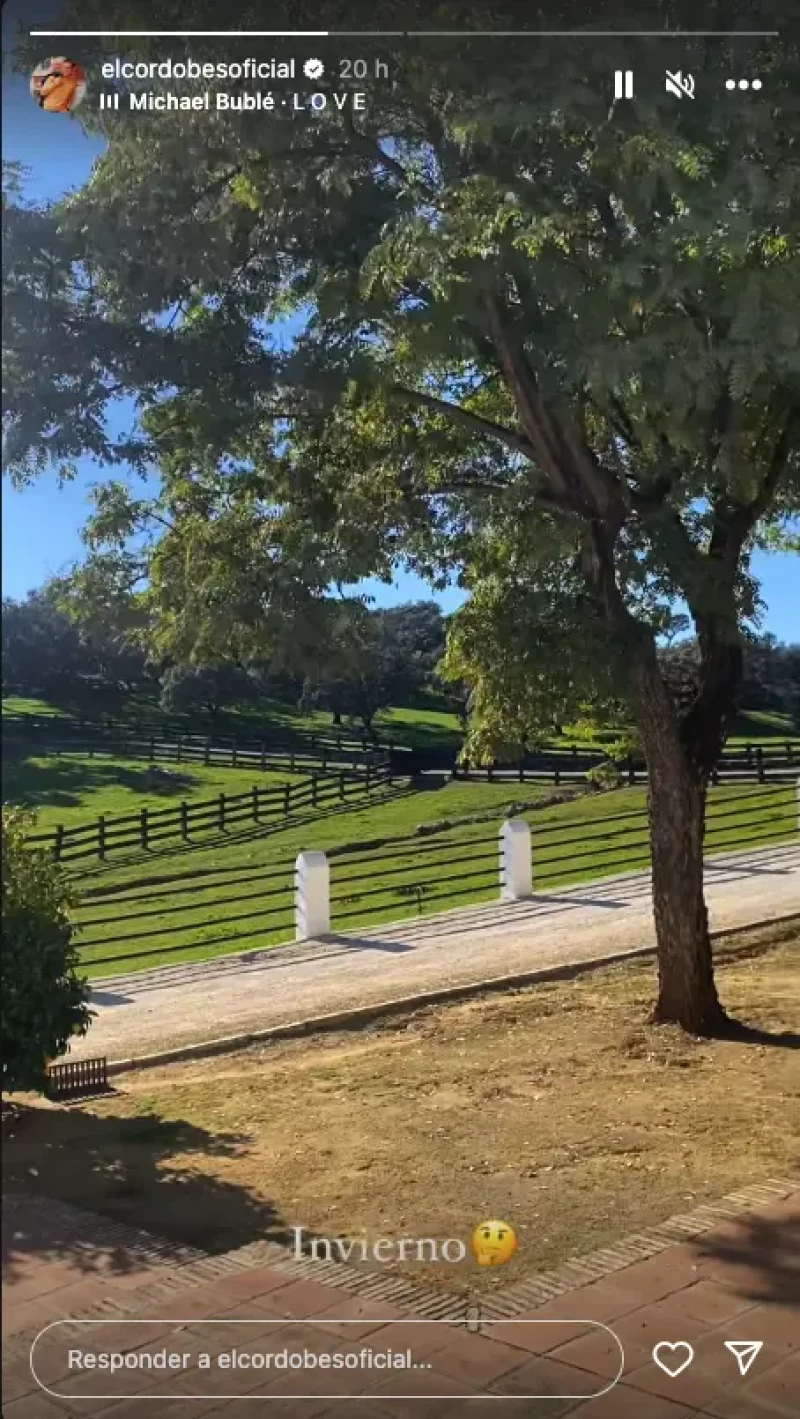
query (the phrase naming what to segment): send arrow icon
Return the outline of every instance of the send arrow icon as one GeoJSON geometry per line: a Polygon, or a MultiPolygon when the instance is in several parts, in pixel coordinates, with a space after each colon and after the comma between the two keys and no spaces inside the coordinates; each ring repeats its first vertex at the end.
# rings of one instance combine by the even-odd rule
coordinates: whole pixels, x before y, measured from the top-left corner
{"type": "Polygon", "coordinates": [[[762,1347],[763,1342],[757,1341],[752,1342],[740,1341],[725,1341],[725,1345],[736,1358],[741,1376],[745,1376],[754,1362],[762,1347]]]}

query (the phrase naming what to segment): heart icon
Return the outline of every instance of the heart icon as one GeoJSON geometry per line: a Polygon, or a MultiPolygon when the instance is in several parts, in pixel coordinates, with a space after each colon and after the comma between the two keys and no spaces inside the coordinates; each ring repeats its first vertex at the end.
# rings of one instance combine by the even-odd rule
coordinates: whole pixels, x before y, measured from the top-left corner
{"type": "Polygon", "coordinates": [[[691,1364],[694,1358],[694,1349],[686,1342],[661,1342],[653,1348],[652,1355],[654,1361],[671,1379],[676,1377],[691,1364]]]}

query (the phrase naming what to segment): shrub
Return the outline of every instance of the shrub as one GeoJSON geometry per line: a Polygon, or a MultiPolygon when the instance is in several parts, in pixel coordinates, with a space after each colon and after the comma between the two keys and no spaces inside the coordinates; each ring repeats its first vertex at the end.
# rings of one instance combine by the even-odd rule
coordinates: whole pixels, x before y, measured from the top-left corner
{"type": "Polygon", "coordinates": [[[33,851],[26,846],[26,837],[33,820],[24,810],[3,807],[2,814],[2,1090],[43,1090],[48,1062],[64,1052],[72,1035],[85,1035],[92,1015],[87,1006],[88,982],[77,975],[78,955],[74,943],[74,928],[68,913],[70,898],[62,872],[45,851],[33,851]]]}
{"type": "Polygon", "coordinates": [[[604,761],[586,773],[586,781],[590,788],[596,791],[611,791],[620,788],[623,783],[623,776],[616,764],[610,759],[605,759],[604,761]]]}

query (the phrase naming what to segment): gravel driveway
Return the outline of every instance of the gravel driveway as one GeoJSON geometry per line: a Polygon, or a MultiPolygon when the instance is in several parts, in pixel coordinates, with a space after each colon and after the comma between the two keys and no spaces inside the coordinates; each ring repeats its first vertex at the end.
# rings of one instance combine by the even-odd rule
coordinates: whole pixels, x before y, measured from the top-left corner
{"type": "MultiPolygon", "coordinates": [[[[538,893],[530,901],[461,908],[419,921],[388,925],[360,933],[226,957],[212,961],[102,979],[92,995],[98,1013],[86,1038],[76,1042],[71,1058],[103,1054],[113,1061],[406,995],[654,945],[648,873],[631,873],[538,893]]],[[[800,845],[793,844],[715,857],[706,867],[706,892],[712,927],[718,929],[781,917],[800,909],[800,845]]]]}

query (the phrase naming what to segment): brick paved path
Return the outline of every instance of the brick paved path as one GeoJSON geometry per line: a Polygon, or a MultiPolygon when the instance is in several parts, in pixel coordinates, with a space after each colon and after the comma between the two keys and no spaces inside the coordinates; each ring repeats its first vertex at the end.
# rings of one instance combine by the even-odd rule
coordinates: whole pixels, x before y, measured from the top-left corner
{"type": "MultiPolygon", "coordinates": [[[[218,1258],[209,1258],[42,1199],[7,1199],[4,1244],[4,1419],[47,1419],[88,1414],[114,1419],[208,1416],[385,1419],[392,1415],[510,1419],[683,1419],[700,1415],[723,1419],[787,1419],[800,1411],[800,1187],[770,1183],[732,1196],[727,1207],[706,1208],[562,1269],[559,1276],[598,1277],[564,1292],[542,1306],[484,1323],[479,1334],[451,1321],[457,1310],[447,1297],[437,1305],[452,1323],[419,1322],[411,1310],[363,1293],[386,1293],[387,1281],[365,1282],[362,1272],[346,1294],[353,1268],[340,1267],[340,1287],[315,1279],[315,1262],[282,1263],[275,1248],[262,1242],[218,1258]],[[97,1373],[70,1373],[65,1352],[88,1339],[109,1351],[168,1348],[193,1356],[196,1350],[295,1346],[316,1352],[411,1351],[420,1368],[390,1380],[379,1371],[271,1374],[244,1370],[215,1378],[216,1398],[189,1398],[211,1392],[212,1382],[193,1362],[177,1376],[126,1373],[99,1381],[97,1373]],[[108,1324],[65,1334],[58,1328],[35,1345],[36,1372],[57,1398],[37,1387],[29,1365],[30,1339],[56,1318],[103,1315],[108,1324]],[[695,1359],[677,1378],[670,1378],[651,1361],[652,1346],[663,1341],[692,1345],[695,1359]],[[744,1379],[724,1341],[762,1341],[764,1346],[744,1379]],[[662,1245],[670,1234],[700,1233],[689,1240],[662,1245]],[[213,1326],[212,1321],[249,1320],[247,1327],[213,1326]],[[530,1319],[566,1322],[544,1327],[518,1323],[530,1319]],[[621,1380],[608,1389],[620,1366],[620,1344],[625,1351],[621,1380]],[[292,1399],[326,1388],[326,1399],[292,1399]],[[709,1229],[712,1210],[728,1219],[709,1229]],[[756,1196],[761,1204],[730,1216],[756,1196]],[[122,1325],[124,1315],[148,1324],[122,1325]],[[173,1317],[188,1323],[178,1332],[173,1317]]],[[[549,1284],[542,1279],[507,1289],[511,1297],[549,1284]]],[[[486,1316],[503,1312],[500,1294],[486,1316]]]]}

